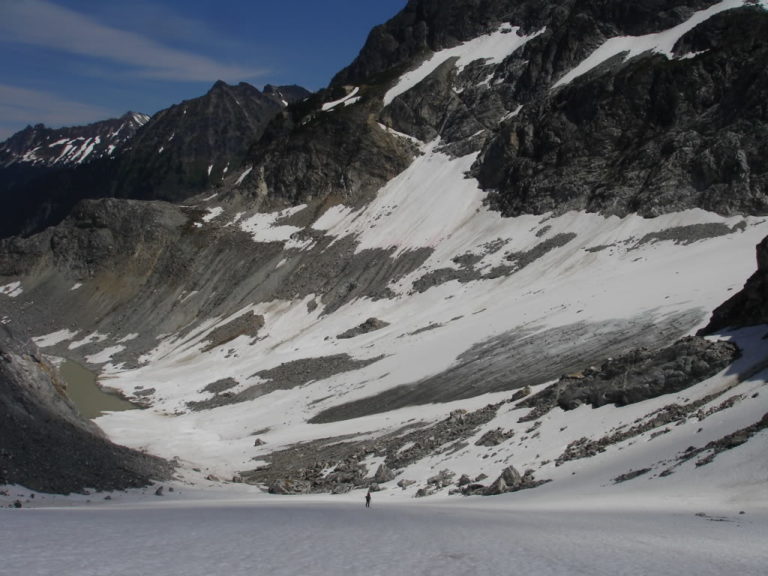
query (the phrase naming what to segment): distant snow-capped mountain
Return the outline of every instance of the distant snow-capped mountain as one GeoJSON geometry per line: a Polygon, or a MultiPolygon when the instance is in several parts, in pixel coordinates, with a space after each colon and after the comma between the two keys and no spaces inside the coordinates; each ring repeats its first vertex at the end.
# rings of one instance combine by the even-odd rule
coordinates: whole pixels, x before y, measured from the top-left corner
{"type": "Polygon", "coordinates": [[[217,186],[241,164],[249,149],[260,137],[273,117],[286,107],[304,99],[311,93],[298,86],[267,86],[263,92],[245,82],[232,86],[218,80],[205,95],[178,103],[151,116],[130,113],[118,120],[111,120],[87,126],[52,130],[41,126],[29,127],[14,135],[0,147],[0,192],[9,207],[0,216],[0,237],[30,233],[60,221],[80,199],[107,196],[148,199],[182,200],[208,188],[217,186]]]}
{"type": "Polygon", "coordinates": [[[105,120],[82,126],[58,128],[48,128],[41,124],[29,126],[13,135],[0,145],[0,166],[6,167],[16,164],[24,164],[39,167],[61,167],[79,165],[105,157],[112,157],[121,150],[150,118],[147,114],[129,112],[119,118],[105,120]]]}

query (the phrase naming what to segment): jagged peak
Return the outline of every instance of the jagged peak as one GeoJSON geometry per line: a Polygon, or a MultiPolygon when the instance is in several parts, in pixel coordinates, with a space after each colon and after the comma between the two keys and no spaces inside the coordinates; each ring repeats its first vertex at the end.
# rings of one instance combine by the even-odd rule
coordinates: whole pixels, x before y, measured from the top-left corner
{"type": "Polygon", "coordinates": [[[222,80],[217,80],[211,87],[207,93],[208,94],[214,93],[220,91],[233,87],[222,80]]]}
{"type": "Polygon", "coordinates": [[[132,121],[141,126],[142,126],[150,120],[151,116],[140,112],[128,111],[119,118],[120,120],[127,121],[132,121]]]}

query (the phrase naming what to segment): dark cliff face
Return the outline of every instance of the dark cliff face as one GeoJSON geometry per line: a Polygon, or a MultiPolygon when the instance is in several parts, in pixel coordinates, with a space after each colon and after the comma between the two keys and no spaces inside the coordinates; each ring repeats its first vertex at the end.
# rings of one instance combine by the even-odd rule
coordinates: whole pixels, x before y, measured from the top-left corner
{"type": "Polygon", "coordinates": [[[17,338],[6,326],[0,325],[0,484],[18,484],[37,491],[59,493],[81,492],[86,489],[114,490],[145,486],[154,479],[161,480],[169,478],[173,468],[163,460],[110,443],[92,422],[84,420],[66,397],[63,386],[55,368],[44,359],[33,343],[17,338]]]}
{"type": "Polygon", "coordinates": [[[259,139],[270,120],[287,104],[309,94],[301,89],[287,90],[284,95],[275,88],[267,95],[245,82],[234,87],[218,81],[206,95],[173,106],[156,114],[141,133],[134,139],[130,148],[120,159],[112,184],[112,196],[146,199],[181,200],[207,187],[215,186],[229,170],[237,169],[250,145],[259,139]]]}
{"type": "Polygon", "coordinates": [[[373,30],[358,57],[334,78],[329,88],[313,96],[298,86],[266,86],[263,93],[245,83],[231,87],[219,81],[207,94],[157,113],[121,153],[80,166],[29,177],[17,168],[0,191],[14,209],[0,221],[0,235],[29,234],[62,220],[81,198],[114,197],[181,201],[204,191],[240,190],[244,199],[264,209],[306,202],[359,204],[368,200],[378,188],[409,165],[416,151],[409,142],[391,135],[382,125],[425,141],[439,137],[443,151],[456,156],[482,151],[471,173],[489,193],[489,205],[508,216],[574,209],[649,216],[694,207],[725,213],[764,213],[768,208],[766,193],[766,90],[768,11],[754,5],[721,13],[685,35],[674,50],[679,59],[646,53],[626,62],[618,57],[566,85],[553,89],[554,84],[610,37],[656,33],[686,21],[696,11],[713,5],[715,0],[651,0],[637,4],[616,0],[413,0],[395,18],[373,30]],[[537,35],[500,64],[476,61],[459,72],[447,61],[419,84],[384,107],[383,96],[401,74],[435,52],[498,30],[501,25],[518,28],[509,34],[537,35]],[[357,103],[324,111],[322,105],[343,96],[357,86],[357,103]],[[252,168],[244,183],[234,176],[252,168]]]}
{"type": "MultiPolygon", "coordinates": [[[[305,203],[342,202],[349,205],[357,205],[371,199],[378,189],[408,166],[413,156],[414,148],[409,142],[391,135],[376,122],[378,104],[363,91],[363,101],[352,106],[341,106],[329,111],[322,111],[318,98],[300,107],[287,110],[272,123],[264,136],[250,151],[250,161],[255,168],[246,186],[253,201],[265,208],[305,203]]],[[[344,89],[334,93],[344,95],[344,89]]]]}
{"type": "Polygon", "coordinates": [[[755,326],[768,323],[768,237],[765,237],[756,247],[757,270],[747,281],[743,289],[714,310],[708,325],[699,332],[702,334],[710,334],[727,329],[735,329],[748,326],[755,326]]]}
{"type": "Polygon", "coordinates": [[[508,22],[520,28],[525,35],[546,26],[558,39],[544,59],[553,72],[570,67],[569,52],[577,56],[598,36],[608,37],[625,34],[634,35],[646,34],[676,25],[691,11],[714,4],[715,0],[650,0],[639,3],[619,0],[442,0],[411,0],[403,11],[386,23],[373,29],[359,55],[350,65],[335,76],[331,85],[338,85],[365,82],[392,69],[407,68],[426,53],[451,47],[489,32],[508,22]]]}
{"type": "MultiPolygon", "coordinates": [[[[768,164],[766,160],[768,129],[768,47],[763,40],[768,32],[768,12],[759,8],[746,8],[720,13],[684,36],[675,48],[676,56],[694,54],[692,58],[669,59],[660,55],[645,54],[626,62],[612,62],[527,105],[519,116],[504,124],[497,136],[487,145],[473,171],[483,186],[491,191],[491,205],[507,215],[579,209],[624,215],[633,212],[648,216],[695,207],[726,214],[768,212],[768,164]]],[[[526,79],[519,92],[522,102],[527,91],[537,82],[526,79]]],[[[536,42],[546,42],[545,34],[525,48],[534,51],[536,42]]]]}
{"type": "Polygon", "coordinates": [[[616,36],[640,36],[672,28],[715,1],[658,0],[640,3],[568,0],[558,2],[466,1],[412,1],[402,13],[373,31],[357,59],[335,77],[333,84],[389,80],[433,52],[497,29],[502,21],[521,28],[519,34],[541,33],[494,69],[478,64],[457,75],[449,61],[406,94],[397,97],[381,114],[382,121],[400,131],[427,140],[440,136],[448,152],[461,155],[483,148],[472,173],[490,193],[490,206],[508,216],[582,209],[620,215],[636,213],[649,217],[676,210],[698,207],[724,214],[761,214],[768,211],[768,143],[768,48],[763,40],[768,34],[768,12],[755,6],[726,11],[697,26],[678,42],[673,59],[646,53],[625,62],[620,56],[566,85],[553,90],[557,81],[605,41],[616,36]],[[499,118],[521,106],[520,114],[500,123],[499,118]],[[490,74],[493,80],[479,90],[478,81],[490,74]]]}
{"type": "MultiPolygon", "coordinates": [[[[462,0],[443,2],[411,1],[398,16],[373,31],[357,59],[335,77],[323,100],[351,85],[360,85],[362,97],[370,99],[368,114],[391,128],[428,142],[439,136],[443,150],[455,156],[482,151],[471,173],[489,193],[489,205],[506,216],[576,209],[622,215],[637,213],[647,217],[697,207],[724,214],[762,214],[768,211],[768,116],[765,103],[768,99],[768,12],[754,5],[717,14],[682,37],[674,51],[674,58],[648,52],[626,61],[619,56],[561,87],[554,85],[608,39],[620,36],[640,36],[670,29],[716,2],[704,0],[658,0],[636,4],[616,0],[541,2],[462,0]],[[515,34],[539,34],[497,66],[478,61],[458,72],[449,59],[425,79],[384,107],[376,100],[403,73],[434,52],[499,29],[501,23],[519,27],[515,34]]],[[[264,140],[255,160],[265,175],[265,193],[295,202],[307,200],[306,190],[342,193],[341,177],[315,179],[276,166],[312,165],[311,154],[297,150],[297,142],[327,140],[327,133],[315,123],[323,115],[313,112],[300,118],[301,130],[284,130],[279,140],[282,152],[274,155],[274,141],[264,140]]],[[[330,153],[317,164],[327,171],[329,165],[349,165],[349,157],[330,153]]],[[[339,129],[355,135],[365,132],[363,115],[339,129]]],[[[358,141],[380,155],[373,142],[358,141]]],[[[393,172],[400,163],[388,163],[393,172]]]]}

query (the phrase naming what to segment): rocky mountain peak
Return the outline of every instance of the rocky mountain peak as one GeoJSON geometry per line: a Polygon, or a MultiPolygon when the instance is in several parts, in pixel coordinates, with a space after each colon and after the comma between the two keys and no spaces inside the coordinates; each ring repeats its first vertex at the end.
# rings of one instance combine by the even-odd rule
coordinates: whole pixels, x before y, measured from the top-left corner
{"type": "Polygon", "coordinates": [[[73,166],[92,162],[101,158],[114,156],[123,149],[141,127],[149,121],[148,115],[132,112],[128,112],[118,118],[101,121],[86,125],[60,128],[49,128],[41,124],[29,126],[13,135],[0,145],[0,166],[7,167],[17,164],[44,168],[73,166]]]}

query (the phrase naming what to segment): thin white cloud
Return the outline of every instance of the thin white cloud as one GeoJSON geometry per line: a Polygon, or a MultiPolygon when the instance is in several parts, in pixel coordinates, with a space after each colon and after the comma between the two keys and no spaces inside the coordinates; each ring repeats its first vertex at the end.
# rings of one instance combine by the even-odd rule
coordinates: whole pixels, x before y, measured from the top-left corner
{"type": "Polygon", "coordinates": [[[209,82],[219,79],[231,82],[255,78],[265,74],[265,70],[223,63],[208,57],[169,47],[138,33],[121,30],[100,23],[84,15],[43,0],[0,0],[0,36],[4,41],[39,46],[112,62],[129,67],[131,73],[139,77],[171,81],[209,82]]]}
{"type": "Polygon", "coordinates": [[[49,126],[76,125],[85,124],[117,116],[114,112],[101,107],[64,99],[54,94],[10,85],[0,84],[0,140],[6,138],[26,124],[32,124],[43,123],[49,126]]]}

